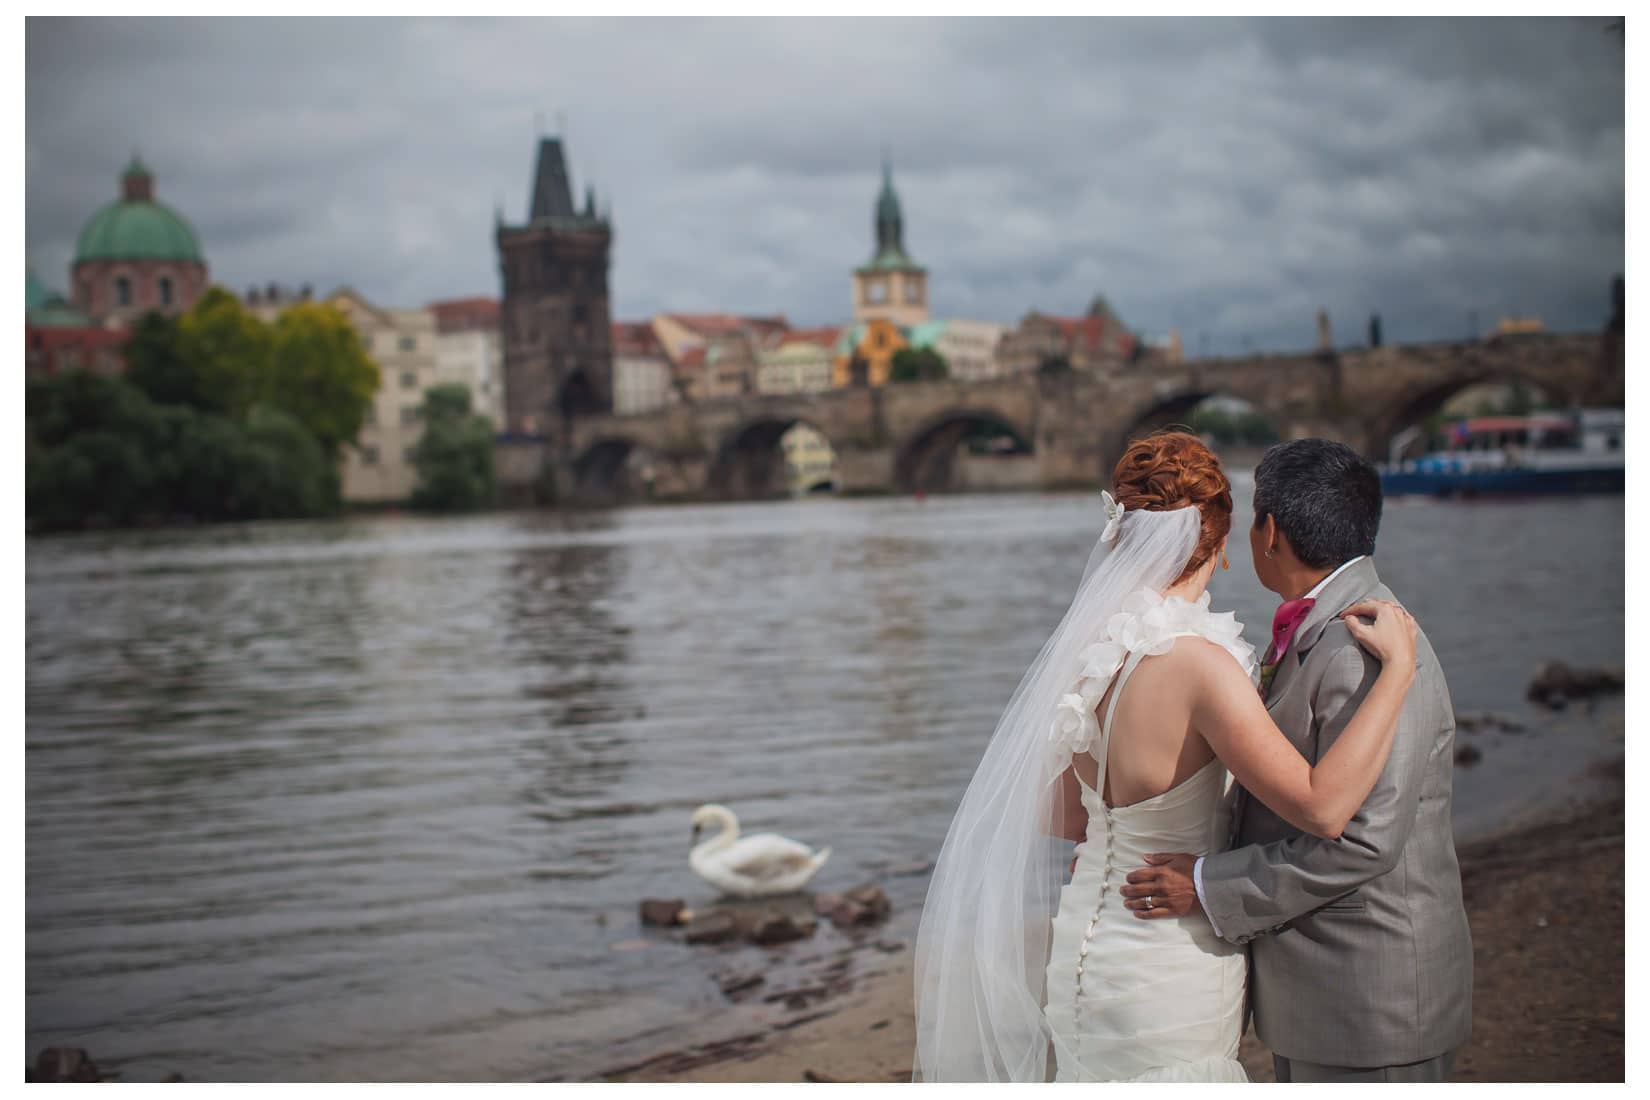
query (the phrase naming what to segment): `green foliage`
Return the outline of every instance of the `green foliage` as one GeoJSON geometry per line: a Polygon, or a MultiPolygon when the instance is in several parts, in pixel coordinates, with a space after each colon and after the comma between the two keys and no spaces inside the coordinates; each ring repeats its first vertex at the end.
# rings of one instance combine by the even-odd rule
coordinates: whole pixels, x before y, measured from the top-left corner
{"type": "Polygon", "coordinates": [[[137,322],[125,350],[128,375],[116,380],[76,371],[28,382],[26,394],[28,472],[26,506],[31,522],[46,528],[153,522],[177,519],[232,520],[323,515],[339,508],[338,454],[357,438],[379,383],[379,373],[344,315],[328,305],[300,304],[286,310],[272,327],[244,309],[232,294],[214,287],[177,321],[150,313],[137,322]]]}
{"type": "Polygon", "coordinates": [[[485,417],[473,414],[469,389],[461,384],[435,386],[426,391],[421,411],[424,429],[413,455],[420,482],[411,501],[415,507],[439,511],[473,510],[491,505],[495,490],[493,427],[485,417]]]}
{"type": "Polygon", "coordinates": [[[199,408],[205,407],[207,398],[200,392],[198,372],[184,357],[178,322],[152,311],[143,316],[134,327],[124,349],[124,356],[127,366],[126,379],[155,402],[163,404],[181,404],[199,408]]]}
{"type": "Polygon", "coordinates": [[[29,382],[26,401],[27,432],[26,513],[41,530],[191,520],[212,521],[317,516],[337,509],[340,485],[335,464],[320,445],[292,416],[268,406],[254,405],[243,422],[182,404],[159,405],[126,380],[72,372],[29,382]]]}
{"type": "Polygon", "coordinates": [[[949,377],[949,367],[944,357],[932,348],[902,348],[895,352],[891,364],[889,381],[896,383],[939,380],[949,377]]]}
{"type": "Polygon", "coordinates": [[[272,371],[264,393],[271,404],[290,413],[321,445],[329,456],[337,456],[344,444],[355,442],[380,383],[380,369],[367,355],[352,325],[338,309],[324,304],[300,303],[281,312],[274,326],[272,345],[272,371]]]}
{"type": "Polygon", "coordinates": [[[245,310],[233,295],[219,287],[213,287],[178,321],[178,354],[182,362],[181,370],[192,376],[190,398],[182,403],[241,420],[266,393],[269,383],[273,341],[270,326],[245,310]]]}

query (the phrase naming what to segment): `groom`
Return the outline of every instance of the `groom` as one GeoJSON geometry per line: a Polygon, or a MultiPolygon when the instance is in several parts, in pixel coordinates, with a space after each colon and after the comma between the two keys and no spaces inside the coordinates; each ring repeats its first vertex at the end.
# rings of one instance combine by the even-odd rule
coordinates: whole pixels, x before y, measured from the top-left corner
{"type": "MultiPolygon", "coordinates": [[[[1442,1081],[1471,1030],[1472,951],[1451,824],[1454,718],[1447,686],[1425,634],[1417,638],[1417,673],[1403,707],[1389,761],[1368,798],[1336,841],[1303,834],[1237,787],[1230,849],[1200,859],[1184,854],[1147,857],[1151,867],[1131,873],[1122,892],[1128,899],[1152,898],[1148,919],[1182,916],[1201,907],[1219,937],[1250,950],[1249,1000],[1257,1035],[1272,1051],[1279,1082],[1442,1081]]],[[[1261,669],[1267,711],[1304,757],[1315,762],[1333,744],[1376,679],[1380,664],[1354,641],[1338,615],[1363,598],[1396,599],[1381,583],[1371,560],[1382,507],[1379,475],[1369,463],[1341,443],[1305,438],[1270,447],[1256,470],[1251,548],[1260,583],[1283,599],[1261,669]]]]}

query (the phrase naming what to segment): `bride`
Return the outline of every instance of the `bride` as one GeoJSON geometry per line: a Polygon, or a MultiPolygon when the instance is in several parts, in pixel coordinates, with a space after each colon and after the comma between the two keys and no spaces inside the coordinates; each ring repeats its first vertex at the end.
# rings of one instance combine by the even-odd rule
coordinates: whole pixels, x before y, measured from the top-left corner
{"type": "Polygon", "coordinates": [[[1237,1059],[1246,973],[1244,950],[1219,940],[1200,911],[1179,919],[1141,919],[1151,900],[1127,908],[1117,889],[1149,852],[1208,852],[1224,845],[1227,772],[1292,825],[1334,839],[1369,794],[1386,760],[1415,663],[1415,622],[1396,604],[1367,600],[1344,613],[1349,630],[1383,665],[1379,676],[1346,730],[1314,767],[1273,724],[1255,687],[1255,658],[1232,614],[1210,612],[1207,585],[1224,552],[1232,507],[1230,487],[1216,457],[1192,435],[1165,431],[1132,443],[1115,469],[1106,523],[1071,606],[1015,691],[961,803],[937,861],[918,931],[915,970],[918,1081],[1044,1081],[1052,1049],[1056,1080],[1247,1080],[1237,1059]],[[1079,840],[1068,883],[1057,837],[1079,840]]]}

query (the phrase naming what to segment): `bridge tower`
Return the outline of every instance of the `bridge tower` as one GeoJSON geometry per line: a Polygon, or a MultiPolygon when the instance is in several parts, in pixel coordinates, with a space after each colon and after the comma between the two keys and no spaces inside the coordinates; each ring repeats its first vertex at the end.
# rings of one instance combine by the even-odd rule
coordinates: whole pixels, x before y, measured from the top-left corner
{"type": "Polygon", "coordinates": [[[583,210],[576,209],[560,138],[540,138],[528,217],[523,225],[506,225],[500,217],[494,231],[503,287],[501,313],[505,383],[505,435],[544,441],[552,451],[565,442],[573,418],[612,411],[612,362],[608,272],[612,233],[609,214],[598,213],[594,189],[587,189],[583,210]]]}

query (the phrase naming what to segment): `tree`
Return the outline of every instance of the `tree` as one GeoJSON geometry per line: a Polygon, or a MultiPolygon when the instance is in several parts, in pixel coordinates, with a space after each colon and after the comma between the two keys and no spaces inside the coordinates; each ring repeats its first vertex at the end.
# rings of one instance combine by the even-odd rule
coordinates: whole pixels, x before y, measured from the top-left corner
{"type": "Polygon", "coordinates": [[[158,404],[181,404],[199,408],[206,406],[206,398],[200,391],[200,379],[193,365],[184,357],[178,321],[151,310],[142,316],[134,327],[124,349],[127,380],[158,404]]]}
{"type": "Polygon", "coordinates": [[[949,377],[949,366],[943,357],[931,347],[909,348],[897,350],[892,359],[889,382],[905,382],[940,380],[949,377]]]}
{"type": "Polygon", "coordinates": [[[270,377],[262,394],[270,404],[287,412],[319,442],[328,456],[336,458],[344,444],[355,443],[380,382],[380,368],[369,358],[348,318],[333,306],[317,303],[298,303],[281,312],[273,328],[270,377]]]}
{"type": "Polygon", "coordinates": [[[178,322],[179,350],[184,370],[193,376],[192,395],[186,403],[198,408],[240,419],[264,396],[269,385],[272,344],[270,327],[244,309],[234,296],[220,287],[212,287],[178,322]]]}
{"type": "Polygon", "coordinates": [[[469,389],[461,383],[436,386],[426,391],[421,411],[424,429],[413,456],[420,482],[411,501],[415,507],[441,511],[473,510],[491,505],[494,495],[493,428],[486,418],[472,413],[469,389]]]}
{"type": "Polygon", "coordinates": [[[337,466],[314,437],[289,414],[267,405],[252,405],[243,421],[183,404],[157,404],[129,381],[76,371],[29,381],[26,393],[26,512],[32,524],[49,529],[136,524],[177,519],[228,520],[313,516],[335,510],[339,499],[337,466]]]}

